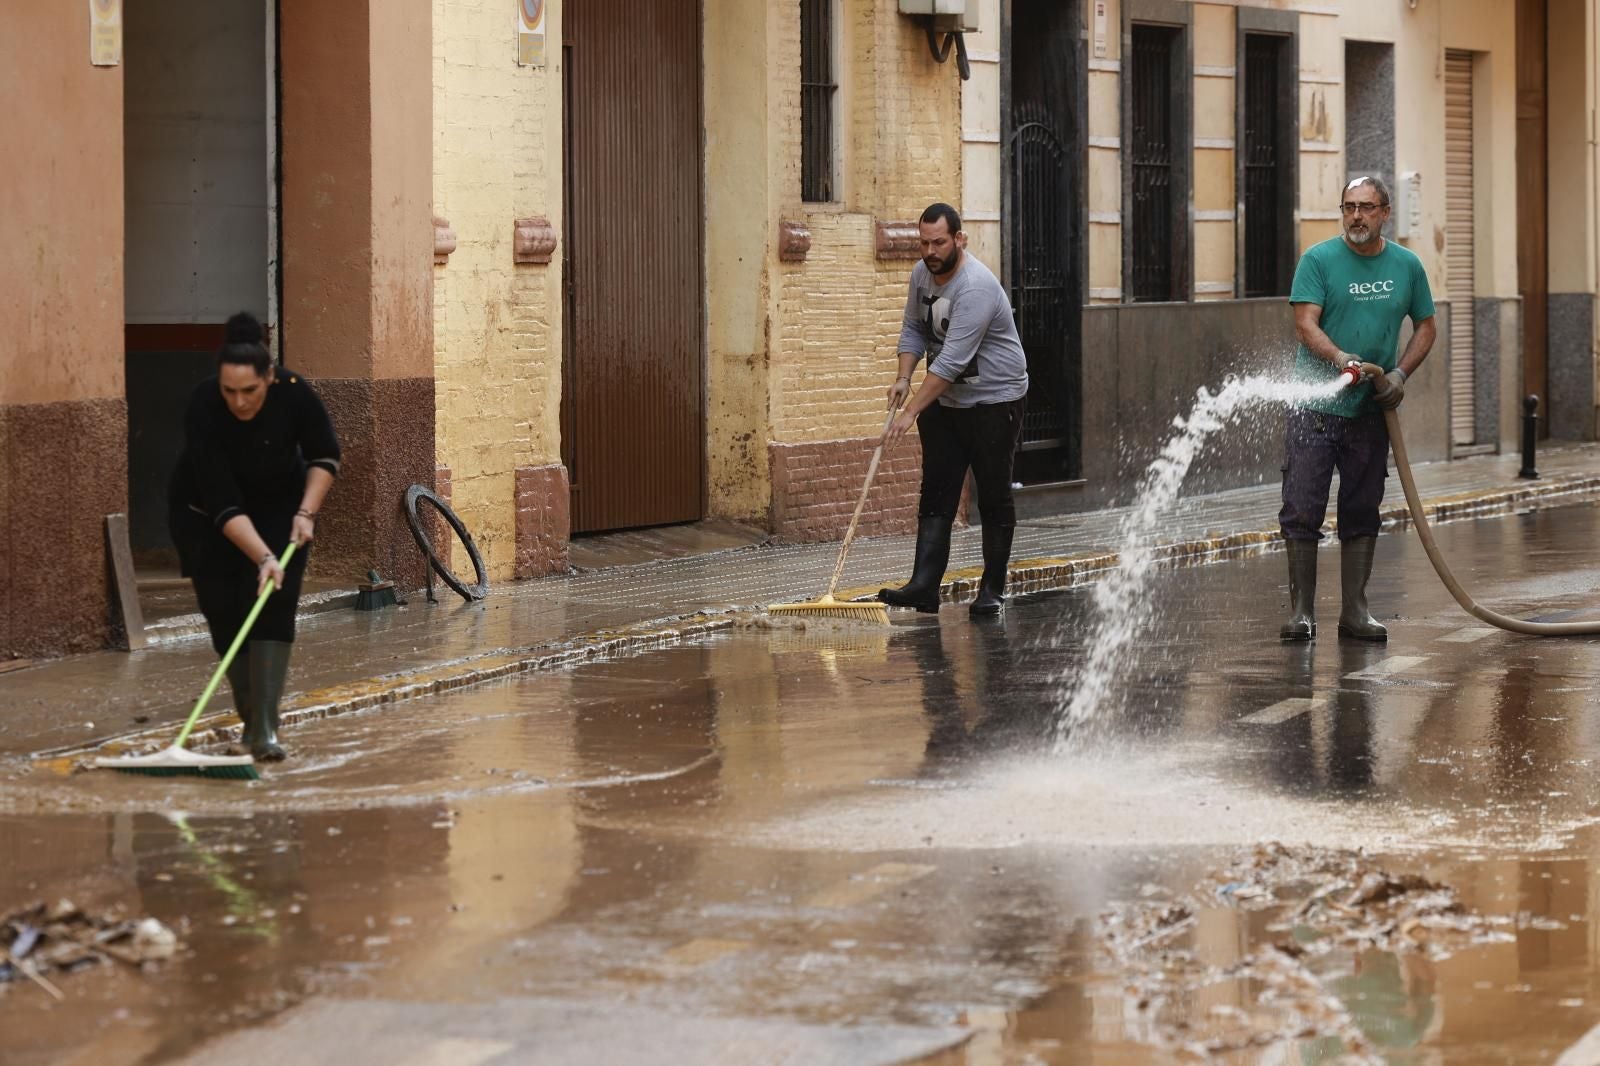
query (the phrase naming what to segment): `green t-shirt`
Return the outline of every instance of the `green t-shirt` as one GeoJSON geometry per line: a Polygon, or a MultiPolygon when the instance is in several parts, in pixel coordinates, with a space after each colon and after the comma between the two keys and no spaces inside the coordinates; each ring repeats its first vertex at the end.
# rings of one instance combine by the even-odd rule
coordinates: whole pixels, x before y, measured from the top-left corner
{"type": "MultiPolygon", "coordinates": [[[[1424,266],[1413,252],[1390,240],[1376,256],[1363,256],[1351,250],[1341,236],[1318,243],[1304,253],[1297,267],[1289,299],[1292,304],[1309,303],[1321,306],[1320,327],[1341,350],[1390,371],[1397,365],[1399,331],[1403,319],[1409,315],[1414,325],[1434,315],[1435,310],[1424,266]]],[[[1305,408],[1350,418],[1375,409],[1370,399],[1371,384],[1365,383],[1341,391],[1332,398],[1305,402],[1305,408]]],[[[1328,381],[1340,372],[1329,363],[1314,356],[1303,344],[1298,347],[1294,375],[1297,381],[1328,381]]]]}

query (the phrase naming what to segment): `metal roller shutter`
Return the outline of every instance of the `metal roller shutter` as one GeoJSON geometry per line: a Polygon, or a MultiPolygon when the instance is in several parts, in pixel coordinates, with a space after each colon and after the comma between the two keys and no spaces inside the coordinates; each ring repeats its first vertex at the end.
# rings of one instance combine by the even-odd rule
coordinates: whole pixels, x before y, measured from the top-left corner
{"type": "Polygon", "coordinates": [[[1447,51],[1445,59],[1445,197],[1446,201],[1445,286],[1450,306],[1449,350],[1452,440],[1457,445],[1472,444],[1475,439],[1474,253],[1473,119],[1472,56],[1469,52],[1447,51]]]}

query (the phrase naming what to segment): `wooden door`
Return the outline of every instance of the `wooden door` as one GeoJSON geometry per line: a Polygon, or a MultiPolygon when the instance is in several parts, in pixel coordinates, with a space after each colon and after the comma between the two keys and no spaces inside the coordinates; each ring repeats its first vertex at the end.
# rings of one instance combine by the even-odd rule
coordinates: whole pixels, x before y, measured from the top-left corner
{"type": "Polygon", "coordinates": [[[702,301],[700,18],[698,0],[575,0],[565,6],[567,247],[563,404],[563,454],[572,484],[572,528],[575,533],[695,521],[703,516],[704,396],[702,301]]]}

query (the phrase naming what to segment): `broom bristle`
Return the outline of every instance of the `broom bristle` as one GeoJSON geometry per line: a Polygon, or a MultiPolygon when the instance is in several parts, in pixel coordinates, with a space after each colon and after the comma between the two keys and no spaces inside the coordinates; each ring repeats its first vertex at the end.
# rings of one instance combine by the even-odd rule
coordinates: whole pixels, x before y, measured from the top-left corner
{"type": "Polygon", "coordinates": [[[260,774],[253,765],[245,766],[233,766],[193,767],[153,767],[127,766],[109,767],[120,772],[158,777],[169,777],[188,776],[215,779],[248,780],[260,780],[260,774]]]}
{"type": "Polygon", "coordinates": [[[161,777],[192,776],[215,779],[244,780],[260,780],[260,774],[249,756],[213,756],[195,752],[174,745],[149,755],[95,759],[92,765],[121,772],[161,777]]]}
{"type": "Polygon", "coordinates": [[[881,603],[794,603],[769,605],[769,613],[850,620],[889,625],[889,620],[886,606],[881,603]]]}

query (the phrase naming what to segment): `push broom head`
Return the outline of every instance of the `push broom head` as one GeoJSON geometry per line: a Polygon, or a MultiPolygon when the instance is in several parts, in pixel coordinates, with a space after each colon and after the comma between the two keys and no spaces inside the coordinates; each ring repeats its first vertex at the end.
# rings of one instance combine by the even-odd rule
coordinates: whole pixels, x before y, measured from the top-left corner
{"type": "Polygon", "coordinates": [[[174,745],[149,755],[94,759],[92,766],[99,768],[106,768],[128,773],[162,777],[191,776],[215,779],[246,780],[260,780],[260,775],[251,756],[219,756],[205,755],[174,745]]]}
{"type": "Polygon", "coordinates": [[[775,604],[768,607],[769,614],[783,617],[823,619],[886,626],[890,624],[886,606],[880,602],[837,602],[830,596],[825,596],[822,600],[813,602],[775,604]]]}

